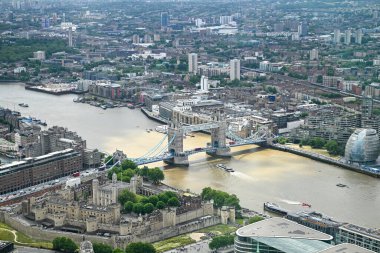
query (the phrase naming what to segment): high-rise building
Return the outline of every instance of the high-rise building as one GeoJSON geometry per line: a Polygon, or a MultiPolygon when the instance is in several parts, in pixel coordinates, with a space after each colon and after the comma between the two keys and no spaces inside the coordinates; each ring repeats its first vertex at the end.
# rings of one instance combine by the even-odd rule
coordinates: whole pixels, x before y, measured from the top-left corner
{"type": "Polygon", "coordinates": [[[298,33],[300,37],[305,36],[307,36],[308,32],[308,27],[306,23],[302,22],[301,22],[298,27],[298,33]]]}
{"type": "Polygon", "coordinates": [[[355,34],[355,43],[358,44],[362,44],[362,40],[363,34],[362,29],[358,29],[355,34]]]}
{"type": "Polygon", "coordinates": [[[156,43],[157,42],[161,40],[160,34],[154,34],[153,39],[156,43]]]}
{"type": "Polygon", "coordinates": [[[372,97],[364,96],[362,100],[361,110],[362,114],[362,118],[368,118],[372,116],[373,106],[373,99],[372,97]]]}
{"type": "Polygon", "coordinates": [[[310,59],[311,61],[318,60],[319,58],[319,53],[318,49],[314,49],[310,50],[310,59]]]}
{"type": "Polygon", "coordinates": [[[240,60],[236,59],[234,59],[230,61],[230,79],[231,81],[236,80],[240,80],[240,60]]]}
{"type": "Polygon", "coordinates": [[[190,53],[188,56],[188,65],[189,69],[188,69],[190,73],[196,74],[197,73],[198,65],[198,55],[195,53],[190,53]]]}
{"type": "Polygon", "coordinates": [[[208,78],[204,76],[202,76],[201,79],[200,83],[200,87],[201,91],[208,91],[209,89],[209,87],[208,78]]]}
{"type": "Polygon", "coordinates": [[[72,27],[69,27],[68,32],[68,45],[69,47],[73,47],[73,38],[72,31],[72,27]]]}
{"type": "Polygon", "coordinates": [[[373,19],[378,19],[379,15],[379,14],[378,10],[374,10],[373,13],[373,19]]]}
{"type": "Polygon", "coordinates": [[[170,20],[169,18],[169,14],[166,12],[162,12],[161,15],[161,28],[166,28],[169,24],[170,20]]]}
{"type": "Polygon", "coordinates": [[[346,30],[345,33],[345,43],[346,45],[350,45],[351,43],[351,38],[352,34],[351,30],[346,30]]]}
{"type": "Polygon", "coordinates": [[[334,35],[333,42],[336,44],[340,44],[341,36],[340,30],[339,29],[335,29],[334,31],[334,35]]]}
{"type": "Polygon", "coordinates": [[[139,35],[136,35],[136,34],[132,36],[132,40],[133,44],[137,44],[140,43],[140,39],[139,35]]]}
{"type": "Polygon", "coordinates": [[[233,17],[231,16],[220,16],[220,24],[223,25],[231,23],[233,21],[233,17]]]}
{"type": "Polygon", "coordinates": [[[146,34],[144,37],[144,43],[152,43],[152,39],[150,35],[146,34]]]}

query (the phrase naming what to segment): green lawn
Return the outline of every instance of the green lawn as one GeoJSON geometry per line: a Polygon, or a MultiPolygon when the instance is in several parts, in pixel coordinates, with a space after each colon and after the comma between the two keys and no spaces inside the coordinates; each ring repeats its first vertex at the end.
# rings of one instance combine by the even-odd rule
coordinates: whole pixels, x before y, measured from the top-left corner
{"type": "Polygon", "coordinates": [[[185,235],[178,236],[154,243],[153,245],[157,251],[159,253],[184,246],[197,242],[191,238],[190,238],[189,234],[185,234],[185,235]]]}
{"type": "Polygon", "coordinates": [[[18,244],[15,240],[13,233],[6,230],[11,230],[13,231],[14,229],[5,224],[1,223],[0,224],[0,240],[9,241],[14,242],[15,244],[33,247],[39,248],[52,249],[52,244],[51,242],[37,241],[20,232],[16,232],[18,244]]]}
{"type": "Polygon", "coordinates": [[[232,225],[228,225],[220,224],[218,225],[217,225],[205,228],[198,231],[196,232],[205,233],[212,233],[217,235],[228,234],[235,232],[237,229],[238,228],[232,225]]]}
{"type": "Polygon", "coordinates": [[[14,241],[14,236],[11,232],[1,229],[0,230],[0,240],[5,241],[14,241]]]}

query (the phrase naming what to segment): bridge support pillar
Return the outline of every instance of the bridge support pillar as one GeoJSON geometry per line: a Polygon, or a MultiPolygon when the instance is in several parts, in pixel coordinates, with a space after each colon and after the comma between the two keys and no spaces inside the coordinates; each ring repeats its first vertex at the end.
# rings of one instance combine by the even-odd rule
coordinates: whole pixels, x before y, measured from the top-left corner
{"type": "Polygon", "coordinates": [[[206,153],[211,156],[227,157],[231,157],[230,149],[231,148],[226,146],[226,139],[227,123],[225,122],[220,122],[220,126],[218,128],[212,129],[211,130],[211,147],[213,147],[215,151],[210,151],[206,153]]]}
{"type": "Polygon", "coordinates": [[[168,151],[172,156],[172,158],[166,159],[163,161],[166,163],[175,165],[188,166],[189,164],[188,157],[183,151],[183,143],[184,133],[182,128],[178,128],[173,125],[168,128],[168,151]]]}

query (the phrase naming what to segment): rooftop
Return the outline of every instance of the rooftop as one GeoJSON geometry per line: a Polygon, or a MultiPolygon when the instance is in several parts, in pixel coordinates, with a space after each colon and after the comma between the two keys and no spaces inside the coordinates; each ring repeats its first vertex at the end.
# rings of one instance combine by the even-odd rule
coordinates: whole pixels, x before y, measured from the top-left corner
{"type": "Polygon", "coordinates": [[[333,239],[333,237],[324,233],[315,230],[299,224],[295,222],[282,218],[270,218],[246,226],[237,230],[236,235],[243,237],[255,237],[255,239],[260,236],[260,239],[266,238],[280,238],[303,239],[325,241],[329,241],[333,239]]]}
{"type": "Polygon", "coordinates": [[[340,244],[327,249],[319,252],[320,253],[369,253],[374,252],[361,247],[357,246],[353,244],[343,243],[344,244],[340,244]]]}

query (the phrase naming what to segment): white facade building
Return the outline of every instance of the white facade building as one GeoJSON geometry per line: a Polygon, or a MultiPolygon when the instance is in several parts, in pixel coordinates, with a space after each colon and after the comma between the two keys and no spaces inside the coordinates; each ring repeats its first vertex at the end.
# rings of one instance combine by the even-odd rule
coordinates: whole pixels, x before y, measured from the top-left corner
{"type": "Polygon", "coordinates": [[[232,81],[238,79],[236,80],[240,80],[240,60],[236,59],[234,59],[230,61],[230,80],[232,81]]]}
{"type": "Polygon", "coordinates": [[[188,56],[188,67],[189,67],[188,71],[191,73],[195,74],[197,73],[198,65],[198,55],[195,53],[190,53],[188,56]]]}

